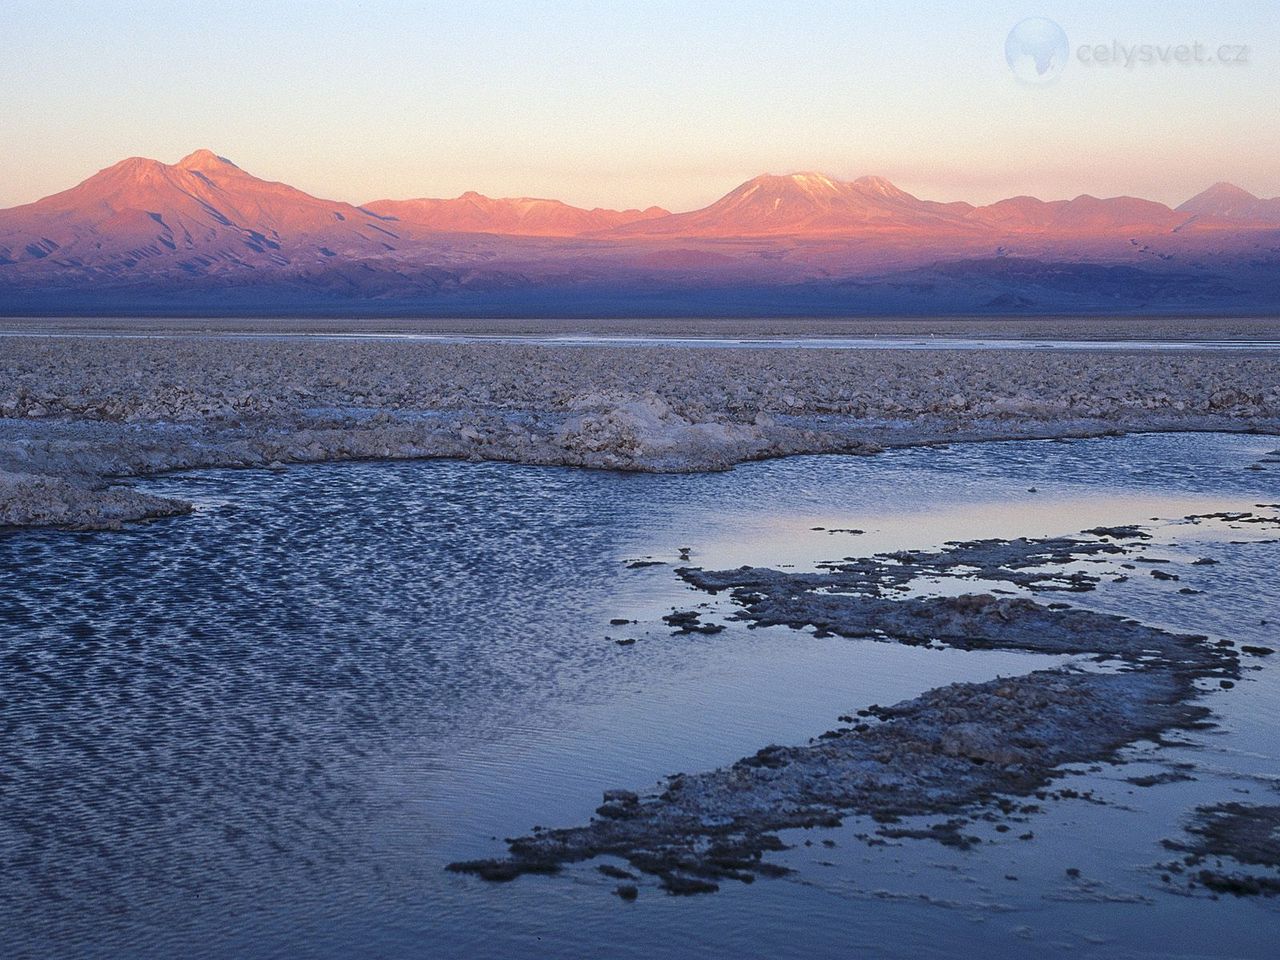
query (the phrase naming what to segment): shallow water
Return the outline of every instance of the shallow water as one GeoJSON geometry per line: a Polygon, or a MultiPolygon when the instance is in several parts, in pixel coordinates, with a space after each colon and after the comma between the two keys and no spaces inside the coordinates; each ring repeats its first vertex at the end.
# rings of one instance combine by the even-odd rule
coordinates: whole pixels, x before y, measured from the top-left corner
{"type": "Polygon", "coordinates": [[[197,515],[107,535],[25,531],[0,537],[0,923],[12,957],[626,957],[1025,956],[1029,950],[1075,956],[1270,956],[1280,925],[1276,903],[1195,898],[1169,892],[1150,865],[1169,857],[1159,844],[1196,803],[1277,797],[1280,669],[1260,659],[1237,687],[1206,698],[1223,722],[1177,748],[1134,747],[1134,767],[1083,772],[1068,781],[1115,802],[1052,801],[1031,818],[1032,842],[990,832],[991,843],[964,854],[923,840],[869,848],[855,838],[868,824],[788,835],[793,876],[698,898],[671,898],[646,885],[637,904],[622,904],[591,864],[499,887],[442,871],[450,860],[501,853],[500,837],[587,820],[605,787],[645,787],[670,772],[720,766],[771,742],[804,743],[850,709],[902,699],[943,683],[1017,673],[1061,661],[1036,655],[927,649],[733,625],[717,636],[671,637],[657,617],[673,608],[708,603],[714,619],[728,606],[684,586],[672,572],[685,545],[695,565],[796,565],[965,537],[1050,535],[1159,517],[1147,554],[1170,558],[1182,580],[1165,584],[1144,575],[1064,599],[1181,630],[1275,644],[1280,601],[1270,580],[1280,549],[1262,530],[1180,522],[1184,515],[1280,501],[1275,473],[1248,470],[1276,441],[1250,436],[1168,435],[891,451],[875,458],[811,457],[749,465],[725,474],[658,476],[453,462],[323,465],[279,471],[215,471],[169,477],[144,486],[198,500],[197,515]],[[1124,781],[1156,761],[1193,762],[1197,780],[1141,789],[1124,781]],[[1069,865],[1097,884],[1083,889],[1063,874],[1069,865]],[[631,569],[627,561],[648,556],[665,564],[631,569]]]}

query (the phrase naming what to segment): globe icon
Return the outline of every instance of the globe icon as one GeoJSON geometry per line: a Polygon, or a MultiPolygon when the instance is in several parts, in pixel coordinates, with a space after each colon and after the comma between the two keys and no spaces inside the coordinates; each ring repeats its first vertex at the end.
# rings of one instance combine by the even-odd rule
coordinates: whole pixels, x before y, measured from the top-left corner
{"type": "Polygon", "coordinates": [[[1046,85],[1056,80],[1065,67],[1069,55],[1067,35],[1055,21],[1041,17],[1033,17],[1022,20],[1011,29],[1005,41],[1005,56],[1010,69],[1020,81],[1035,85],[1046,85]]]}

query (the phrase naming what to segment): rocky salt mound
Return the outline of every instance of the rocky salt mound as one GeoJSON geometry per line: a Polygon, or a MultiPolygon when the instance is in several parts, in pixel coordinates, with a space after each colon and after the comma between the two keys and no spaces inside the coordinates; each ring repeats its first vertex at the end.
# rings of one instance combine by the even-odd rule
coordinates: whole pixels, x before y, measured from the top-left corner
{"type": "Polygon", "coordinates": [[[115,529],[127,521],[181,515],[191,512],[191,505],[183,501],[146,494],[121,487],[80,484],[58,477],[38,474],[16,473],[0,470],[0,526],[37,525],[53,525],[74,528],[115,529]]]}
{"type": "MultiPolygon", "coordinates": [[[[737,463],[781,454],[787,450],[811,450],[822,445],[819,437],[813,433],[780,426],[771,417],[760,413],[749,423],[722,420],[695,421],[681,415],[665,400],[652,393],[637,398],[593,395],[573,401],[571,409],[585,411],[571,416],[554,431],[553,441],[571,455],[581,457],[582,465],[619,469],[661,472],[726,469],[737,463]]],[[[849,443],[846,452],[873,452],[873,445],[849,443]]]]}

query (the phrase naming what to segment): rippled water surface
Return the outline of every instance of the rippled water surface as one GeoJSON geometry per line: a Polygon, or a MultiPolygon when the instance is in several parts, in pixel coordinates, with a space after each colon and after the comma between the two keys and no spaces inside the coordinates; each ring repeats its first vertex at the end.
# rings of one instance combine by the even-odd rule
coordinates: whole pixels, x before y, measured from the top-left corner
{"type": "Polygon", "coordinates": [[[757,957],[1025,955],[1272,957],[1280,922],[1274,903],[1185,897],[1168,891],[1151,868],[1195,804],[1230,799],[1278,802],[1280,667],[1261,660],[1237,687],[1206,697],[1222,723],[1176,747],[1135,746],[1132,767],[1077,773],[1107,804],[1047,802],[1027,843],[992,832],[983,848],[965,854],[922,841],[870,848],[856,840],[866,823],[788,838],[793,876],[698,898],[669,898],[650,886],[624,905],[591,864],[498,887],[442,870],[450,860],[501,853],[500,837],[586,821],[605,787],[645,787],[670,772],[720,766],[769,743],[804,743],[852,708],[902,699],[943,683],[1027,671],[1059,660],[1012,653],[969,653],[827,638],[782,628],[672,638],[658,618],[673,607],[709,603],[712,620],[730,612],[724,602],[690,591],[672,574],[683,546],[697,565],[795,564],[969,537],[1061,534],[1102,523],[1152,523],[1151,553],[1170,559],[1183,579],[1171,584],[1137,576],[1070,601],[1216,637],[1274,644],[1280,604],[1272,579],[1280,547],[1259,530],[1177,522],[1188,514],[1280,501],[1274,466],[1253,470],[1275,438],[1177,435],[902,450],[871,458],[811,457],[749,465],[722,475],[654,476],[455,462],[372,463],[178,475],[145,486],[198,501],[196,515],[114,533],[10,532],[0,540],[0,954],[15,957],[757,957]],[[1196,764],[1196,780],[1141,789],[1123,779],[1167,758],[1196,764]],[[1087,898],[1063,878],[1067,865],[1098,881],[1087,898]]]}

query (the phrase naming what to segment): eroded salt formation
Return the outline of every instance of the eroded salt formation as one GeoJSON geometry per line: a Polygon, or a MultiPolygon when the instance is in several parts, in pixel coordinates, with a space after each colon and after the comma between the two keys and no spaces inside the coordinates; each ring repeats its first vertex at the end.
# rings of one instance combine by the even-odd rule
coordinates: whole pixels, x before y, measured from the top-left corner
{"type": "MultiPolygon", "coordinates": [[[[978,805],[1000,806],[1043,788],[1062,764],[1107,759],[1127,743],[1204,723],[1208,711],[1195,704],[1197,679],[1239,677],[1239,658],[1232,646],[1150,627],[1123,617],[987,594],[896,599],[891,595],[909,579],[977,568],[981,577],[1036,588],[1091,589],[1091,582],[1065,579],[1049,567],[1122,550],[1110,541],[1142,536],[1135,528],[1094,531],[1096,539],[1062,538],[953,544],[944,550],[887,555],[830,565],[827,573],[805,574],[746,567],[729,571],[680,570],[685,579],[702,590],[731,591],[744,619],[758,625],[788,624],[856,638],[1093,656],[1112,665],[1107,671],[1063,667],[980,683],[953,683],[892,707],[863,710],[867,719],[826,733],[806,746],[771,746],[724,769],[673,777],[646,795],[609,790],[595,820],[576,828],[541,830],[510,841],[508,858],[454,863],[449,869],[496,880],[556,871],[567,864],[604,856],[620,857],[638,871],[653,875],[672,893],[712,892],[723,879],[749,880],[784,872],[765,855],[784,846],[777,830],[834,825],[853,813],[888,821],[905,815],[938,814],[955,817],[978,805]]],[[[955,819],[937,828],[939,840],[962,842],[955,819]]]]}

